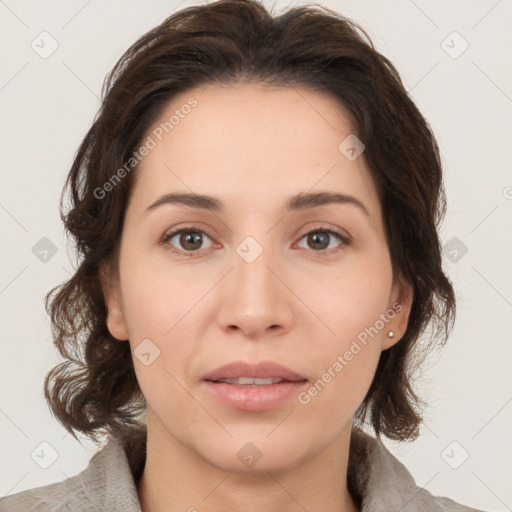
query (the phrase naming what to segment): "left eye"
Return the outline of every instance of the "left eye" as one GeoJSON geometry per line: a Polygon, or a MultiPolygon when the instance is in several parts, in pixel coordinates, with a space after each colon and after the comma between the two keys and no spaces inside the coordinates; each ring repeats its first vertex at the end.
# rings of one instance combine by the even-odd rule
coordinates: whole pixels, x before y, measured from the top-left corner
{"type": "Polygon", "coordinates": [[[317,229],[306,234],[301,237],[301,241],[304,240],[311,246],[317,246],[315,251],[323,251],[329,249],[325,252],[329,252],[334,247],[330,247],[330,242],[334,236],[336,238],[340,241],[348,244],[348,240],[342,235],[332,230],[326,229],[317,229]]]}

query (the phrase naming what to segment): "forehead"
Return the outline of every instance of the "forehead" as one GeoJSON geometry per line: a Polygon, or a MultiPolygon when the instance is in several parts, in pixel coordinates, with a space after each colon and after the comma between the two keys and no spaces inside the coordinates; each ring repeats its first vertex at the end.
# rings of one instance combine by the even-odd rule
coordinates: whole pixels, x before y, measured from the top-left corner
{"type": "Polygon", "coordinates": [[[156,143],[139,165],[134,201],[148,204],[163,193],[174,191],[201,193],[225,198],[225,203],[248,207],[248,200],[270,207],[271,203],[279,203],[295,193],[319,189],[350,194],[364,198],[373,219],[379,216],[377,194],[364,160],[364,154],[351,162],[340,149],[340,143],[354,134],[354,127],[336,99],[322,93],[296,87],[266,87],[251,84],[209,85],[188,90],[177,95],[168,103],[146,134],[156,143]]]}

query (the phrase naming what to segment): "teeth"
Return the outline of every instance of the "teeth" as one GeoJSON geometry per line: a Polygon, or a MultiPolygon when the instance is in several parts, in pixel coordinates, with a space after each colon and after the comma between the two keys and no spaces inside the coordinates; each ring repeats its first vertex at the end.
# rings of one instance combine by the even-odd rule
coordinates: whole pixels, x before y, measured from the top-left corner
{"type": "Polygon", "coordinates": [[[221,379],[215,382],[220,382],[241,385],[269,385],[281,382],[284,379],[278,378],[258,378],[242,377],[237,378],[233,378],[221,379]]]}

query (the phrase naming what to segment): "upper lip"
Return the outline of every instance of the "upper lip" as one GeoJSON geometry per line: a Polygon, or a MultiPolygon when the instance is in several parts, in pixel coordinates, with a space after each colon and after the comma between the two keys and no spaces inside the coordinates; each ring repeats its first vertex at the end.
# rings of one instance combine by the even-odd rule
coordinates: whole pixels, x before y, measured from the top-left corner
{"type": "Polygon", "coordinates": [[[280,364],[270,361],[264,361],[252,364],[244,361],[234,361],[215,369],[204,376],[202,380],[207,380],[214,381],[222,379],[243,377],[258,378],[280,378],[289,381],[298,381],[307,380],[305,377],[280,364]]]}

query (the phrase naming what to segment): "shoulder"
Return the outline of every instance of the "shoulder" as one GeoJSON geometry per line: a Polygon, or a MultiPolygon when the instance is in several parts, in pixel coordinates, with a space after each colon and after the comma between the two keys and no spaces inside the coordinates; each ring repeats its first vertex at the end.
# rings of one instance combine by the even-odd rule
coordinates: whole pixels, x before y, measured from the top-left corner
{"type": "Polygon", "coordinates": [[[140,512],[140,507],[137,492],[126,456],[120,441],[115,438],[110,438],[106,445],[91,458],[87,467],[80,473],[63,481],[28,490],[15,494],[0,499],[0,512],[96,512],[100,510],[131,512],[140,512]]]}
{"type": "MultiPolygon", "coordinates": [[[[13,494],[0,499],[0,512],[49,512],[47,511],[71,512],[73,504],[76,500],[77,490],[71,486],[71,479],[59,482],[13,494]]],[[[76,511],[89,510],[77,506],[76,511]]]]}
{"type": "Polygon", "coordinates": [[[349,456],[348,478],[350,487],[362,500],[362,512],[369,512],[385,510],[400,510],[404,512],[486,512],[459,503],[447,497],[435,496],[423,488],[417,486],[412,475],[407,469],[387,448],[381,440],[371,436],[358,428],[353,428],[349,456]]]}

